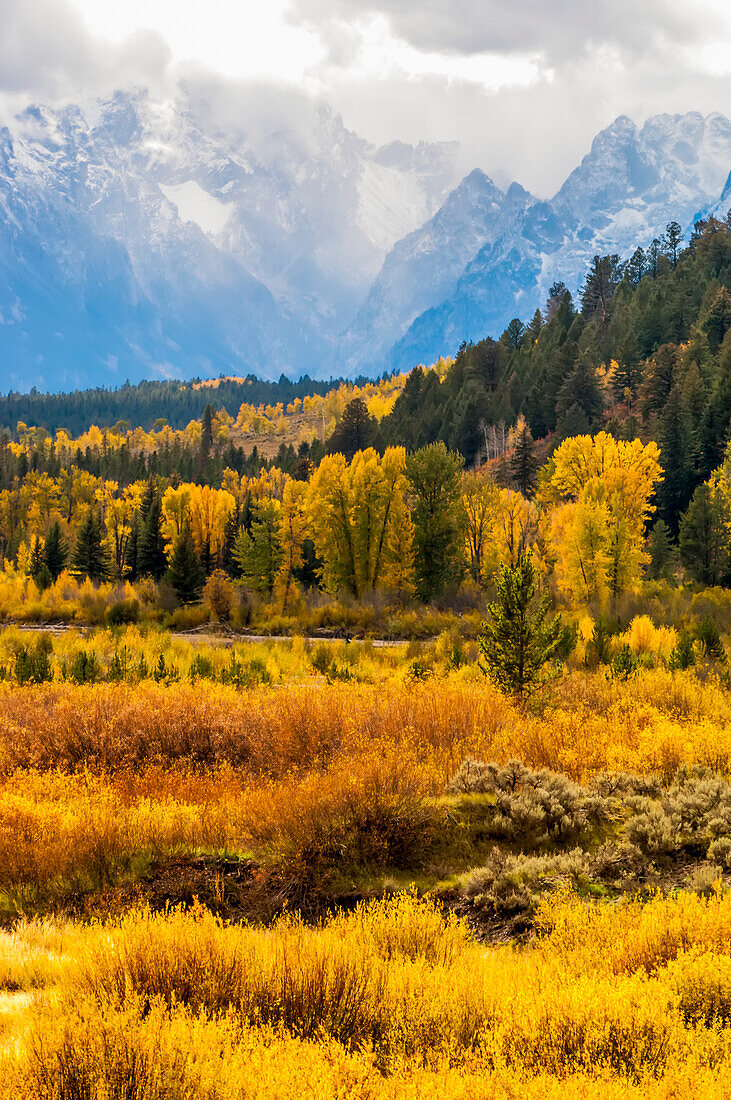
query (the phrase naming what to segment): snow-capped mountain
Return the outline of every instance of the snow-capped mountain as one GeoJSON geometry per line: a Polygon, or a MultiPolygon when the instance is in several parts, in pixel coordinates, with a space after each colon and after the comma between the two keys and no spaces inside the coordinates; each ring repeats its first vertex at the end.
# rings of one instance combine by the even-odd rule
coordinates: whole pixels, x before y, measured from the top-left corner
{"type": "Polygon", "coordinates": [[[361,370],[377,370],[385,349],[400,339],[409,326],[421,313],[451,296],[466,265],[486,242],[493,240],[497,231],[506,232],[532,198],[517,185],[513,185],[506,196],[480,169],[475,169],[452,191],[439,211],[421,227],[398,242],[389,253],[344,339],[341,348],[346,365],[361,370]]]}
{"type": "MultiPolygon", "coordinates": [[[[402,338],[386,353],[389,366],[405,367],[454,350],[462,339],[478,339],[487,334],[498,335],[513,316],[525,319],[544,304],[552,282],[562,279],[573,292],[580,286],[592,255],[614,252],[627,256],[639,242],[646,245],[663,234],[669,220],[677,220],[687,231],[702,212],[712,208],[725,214],[725,198],[718,201],[731,168],[731,123],[718,113],[705,117],[695,112],[676,116],[662,115],[649,119],[641,129],[622,116],[596,137],[588,154],[550,202],[526,201],[511,224],[499,223],[495,232],[466,264],[451,295],[415,318],[402,338]]],[[[391,275],[400,283],[408,276],[391,275]]]]}
{"type": "Polygon", "coordinates": [[[338,336],[353,316],[390,247],[432,215],[454,181],[454,148],[447,145],[373,147],[347,130],[337,114],[324,106],[314,106],[306,127],[267,133],[251,142],[244,133],[218,130],[193,101],[157,102],[146,93],[121,93],[89,109],[28,109],[13,129],[0,131],[0,354],[3,363],[2,388],[57,388],[159,376],[190,377],[254,371],[265,377],[332,372],[338,336]]]}
{"type": "Polygon", "coordinates": [[[671,218],[687,229],[701,213],[724,214],[731,203],[731,124],[720,114],[657,115],[640,128],[623,116],[596,137],[588,154],[551,200],[537,200],[515,182],[504,192],[477,168],[458,184],[454,146],[394,143],[377,149],[350,131],[329,107],[313,104],[292,126],[253,126],[251,118],[223,124],[193,95],[180,90],[176,99],[162,102],[143,92],[120,92],[104,102],[56,110],[29,107],[0,138],[0,389],[64,388],[159,376],[186,377],[253,372],[263,377],[373,373],[395,366],[404,368],[454,352],[463,340],[499,334],[513,316],[527,317],[545,302],[550,283],[560,279],[575,291],[594,253],[627,252],[661,234],[671,218]]]}

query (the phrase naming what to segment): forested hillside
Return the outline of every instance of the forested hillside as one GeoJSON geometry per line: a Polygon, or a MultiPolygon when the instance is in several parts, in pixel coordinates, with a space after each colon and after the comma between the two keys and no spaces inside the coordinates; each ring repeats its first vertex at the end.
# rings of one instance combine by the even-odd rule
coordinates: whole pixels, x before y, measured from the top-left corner
{"type": "MultiPolygon", "coordinates": [[[[114,583],[148,577],[171,583],[181,604],[193,603],[217,569],[280,613],[298,608],[301,593],[313,590],[358,601],[379,590],[396,599],[455,600],[466,582],[489,591],[502,561],[514,565],[522,549],[533,547],[560,597],[613,613],[622,594],[636,590],[642,576],[669,577],[682,564],[688,577],[709,585],[730,580],[731,465],[724,461],[731,420],[731,223],[708,218],[684,245],[677,224],[624,264],[615,256],[595,257],[576,303],[562,283],[553,288],[546,309],[524,323],[515,318],[500,337],[462,346],[455,359],[362,385],[341,384],[321,394],[310,382],[278,385],[285,402],[225,408],[232,398],[273,393],[255,381],[151,385],[81,398],[129,415],[106,430],[87,425],[79,436],[20,423],[0,442],[0,549],[9,567],[45,590],[68,567],[77,577],[114,583]],[[150,421],[157,391],[179,417],[203,403],[203,416],[176,430],[159,417],[148,431],[131,420],[150,421]]],[[[29,397],[28,409],[45,400],[51,416],[64,415],[64,398],[29,397]]],[[[7,608],[17,606],[14,585],[7,608]]]]}
{"type": "MultiPolygon", "coordinates": [[[[711,219],[697,224],[693,238],[683,246],[679,225],[670,224],[664,238],[636,251],[627,264],[615,256],[595,257],[577,302],[562,283],[555,284],[544,311],[522,321],[515,318],[499,338],[462,346],[452,367],[441,380],[435,372],[413,370],[392,414],[382,422],[381,442],[414,448],[439,438],[463,454],[468,464],[501,450],[493,425],[511,426],[523,412],[535,440],[550,435],[557,440],[605,427],[619,438],[653,438],[661,447],[666,477],[660,493],[660,514],[674,531],[694,489],[721,462],[731,423],[731,343],[725,339],[731,323],[731,223],[711,219]]],[[[503,450],[508,434],[499,432],[503,450]]]]}

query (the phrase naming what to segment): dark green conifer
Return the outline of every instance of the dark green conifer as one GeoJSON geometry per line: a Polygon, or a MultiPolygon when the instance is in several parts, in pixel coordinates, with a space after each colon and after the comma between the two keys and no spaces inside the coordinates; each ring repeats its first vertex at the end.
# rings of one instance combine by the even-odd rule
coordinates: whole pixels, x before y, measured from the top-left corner
{"type": "Polygon", "coordinates": [[[175,541],[167,574],[167,578],[181,603],[185,605],[195,602],[200,596],[205,580],[205,575],[190,532],[187,526],[175,541]]]}
{"type": "Polygon", "coordinates": [[[93,581],[98,582],[106,578],[109,574],[109,565],[103,541],[101,521],[98,512],[90,506],[85,515],[78,533],[73,555],[73,569],[78,574],[87,576],[93,581]]]}
{"type": "Polygon", "coordinates": [[[56,519],[50,528],[46,540],[44,551],[45,562],[52,580],[56,580],[65,567],[68,559],[68,546],[62,535],[59,523],[56,519]]]}
{"type": "Polygon", "coordinates": [[[483,633],[478,639],[482,659],[479,667],[503,690],[519,697],[530,695],[547,681],[543,666],[558,655],[565,643],[565,632],[559,615],[548,620],[546,603],[537,598],[535,571],[530,550],[522,553],[515,567],[503,566],[496,581],[497,601],[489,606],[490,622],[483,622],[483,633]]]}
{"type": "Polygon", "coordinates": [[[146,516],[139,532],[137,551],[136,571],[139,576],[151,576],[158,581],[163,575],[167,567],[164,538],[162,532],[162,508],[160,496],[156,493],[150,502],[146,516]]]}
{"type": "Polygon", "coordinates": [[[534,454],[533,439],[529,426],[525,422],[518,429],[514,450],[510,463],[510,471],[516,487],[527,497],[532,496],[535,486],[535,480],[539,464],[534,454]]]}

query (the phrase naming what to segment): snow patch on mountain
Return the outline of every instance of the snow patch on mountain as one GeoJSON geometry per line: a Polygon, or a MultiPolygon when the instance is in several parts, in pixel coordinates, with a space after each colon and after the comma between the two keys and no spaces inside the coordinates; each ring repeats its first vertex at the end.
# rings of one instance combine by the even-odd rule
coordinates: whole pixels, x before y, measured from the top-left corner
{"type": "Polygon", "coordinates": [[[399,240],[422,224],[430,214],[428,198],[418,180],[397,169],[370,160],[364,164],[358,187],[358,202],[356,222],[366,235],[384,254],[399,240]]]}
{"type": "Polygon", "coordinates": [[[185,221],[194,223],[207,235],[215,237],[222,231],[231,213],[230,204],[221,201],[202,188],[199,183],[192,179],[178,184],[158,184],[159,189],[175,207],[179,216],[185,221]]]}

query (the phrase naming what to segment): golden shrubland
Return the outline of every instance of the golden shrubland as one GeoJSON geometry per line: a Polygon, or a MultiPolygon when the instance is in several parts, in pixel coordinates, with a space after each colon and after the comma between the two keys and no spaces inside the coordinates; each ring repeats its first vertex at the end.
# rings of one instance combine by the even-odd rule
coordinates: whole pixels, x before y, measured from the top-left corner
{"type": "MultiPolygon", "coordinates": [[[[628,678],[573,666],[529,707],[511,702],[477,671],[468,644],[446,634],[432,645],[378,650],[365,644],[309,646],[300,640],[251,646],[269,678],[247,687],[190,674],[196,655],[227,668],[232,651],[213,641],[191,642],[136,630],[53,639],[54,679],[38,684],[0,683],[0,1062],[2,1086],[13,1097],[75,1098],[280,1097],[573,1097],[721,1097],[731,1061],[731,895],[725,885],[731,793],[731,707],[722,667],[701,660],[686,672],[666,667],[661,657],[671,638],[653,623],[636,619],[616,642],[653,659],[628,678]],[[82,649],[105,670],[122,643],[152,669],[161,658],[177,675],[80,683],[62,675],[82,649]],[[185,905],[166,904],[160,873],[198,867],[185,905]]],[[[7,661],[24,637],[8,631],[0,657],[7,661]]]]}
{"type": "Polygon", "coordinates": [[[22,994],[4,1032],[0,1068],[5,1085],[16,1097],[272,1097],[300,1093],[314,1097],[539,1097],[660,1097],[723,1096],[730,1057],[728,1023],[731,1005],[727,960],[731,937],[731,898],[726,894],[657,896],[645,904],[588,905],[560,892],[543,903],[539,916],[540,937],[530,949],[480,947],[456,918],[444,918],[435,906],[408,894],[363,906],[313,927],[287,916],[269,929],[225,924],[200,907],[155,914],[145,909],[70,933],[66,928],[22,922],[1,943],[5,988],[34,991],[31,1002],[22,994]]]}

